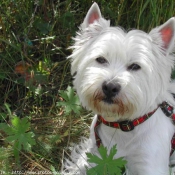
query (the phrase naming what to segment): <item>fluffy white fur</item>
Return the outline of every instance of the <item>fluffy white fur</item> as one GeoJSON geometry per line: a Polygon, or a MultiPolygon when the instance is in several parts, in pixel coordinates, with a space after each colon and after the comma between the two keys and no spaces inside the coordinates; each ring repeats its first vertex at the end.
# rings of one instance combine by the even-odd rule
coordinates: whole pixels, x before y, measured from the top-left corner
{"type": "MultiPolygon", "coordinates": [[[[171,74],[175,59],[173,53],[175,34],[175,19],[171,18],[164,24],[152,30],[148,34],[139,30],[132,30],[127,32],[118,27],[110,27],[110,22],[104,19],[101,15],[98,5],[94,3],[88,12],[80,29],[76,36],[74,45],[72,46],[73,52],[70,57],[72,60],[72,75],[76,72],[74,84],[82,104],[86,108],[93,111],[97,114],[102,115],[105,120],[110,121],[133,120],[156,109],[163,101],[167,101],[171,105],[175,106],[175,102],[171,93],[175,93],[175,85],[171,80],[171,74]],[[105,97],[102,88],[103,82],[119,83],[122,89],[119,92],[113,99],[114,103],[110,104],[103,101],[105,97]],[[139,65],[142,68],[136,71],[128,70],[128,67],[133,64],[139,65]],[[106,63],[102,64],[98,63],[96,58],[105,57],[106,63]]],[[[171,141],[172,137],[175,132],[175,128],[170,119],[158,108],[154,115],[142,124],[138,125],[133,131],[128,132],[124,132],[119,129],[115,129],[101,124],[98,129],[98,133],[104,146],[110,150],[113,145],[117,144],[117,153],[115,158],[124,157],[127,161],[127,175],[169,175],[169,164],[175,164],[175,156],[169,157],[171,149],[171,141]]],[[[95,166],[87,162],[86,152],[90,152],[98,155],[98,151],[94,135],[94,126],[98,116],[94,116],[90,131],[90,138],[82,141],[79,146],[75,146],[71,156],[71,160],[67,160],[64,166],[65,169],[63,174],[69,174],[86,175],[86,168],[95,166]]]]}

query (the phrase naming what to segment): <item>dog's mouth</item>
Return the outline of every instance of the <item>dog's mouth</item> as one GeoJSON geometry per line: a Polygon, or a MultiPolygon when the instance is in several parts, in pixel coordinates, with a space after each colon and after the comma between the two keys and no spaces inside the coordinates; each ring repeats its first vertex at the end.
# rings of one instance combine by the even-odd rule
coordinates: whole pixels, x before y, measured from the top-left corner
{"type": "Polygon", "coordinates": [[[114,97],[103,95],[105,94],[100,91],[95,91],[95,92],[92,97],[92,98],[89,99],[89,105],[94,112],[105,116],[122,116],[126,113],[132,113],[134,111],[134,107],[133,104],[128,101],[126,96],[124,95],[120,96],[122,95],[114,96],[114,97]]]}
{"type": "Polygon", "coordinates": [[[113,99],[109,98],[107,98],[107,97],[102,100],[102,101],[108,104],[114,104],[114,103],[113,99]]]}

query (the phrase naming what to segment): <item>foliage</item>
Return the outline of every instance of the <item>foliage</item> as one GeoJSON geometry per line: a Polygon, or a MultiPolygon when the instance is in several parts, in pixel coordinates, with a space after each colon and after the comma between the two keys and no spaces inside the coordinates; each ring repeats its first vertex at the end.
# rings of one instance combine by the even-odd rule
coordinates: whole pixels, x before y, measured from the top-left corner
{"type": "Polygon", "coordinates": [[[125,166],[126,162],[123,158],[114,159],[115,154],[117,153],[116,146],[115,144],[111,149],[109,154],[108,156],[107,150],[108,149],[102,146],[99,147],[98,150],[101,157],[100,159],[98,156],[97,156],[90,153],[86,153],[88,158],[88,162],[97,164],[96,166],[87,170],[87,175],[100,175],[104,174],[117,175],[121,175],[122,171],[121,168],[123,168],[125,166]]]}
{"type": "MultiPolygon", "coordinates": [[[[31,151],[31,148],[34,144],[35,146],[34,134],[33,132],[29,132],[30,126],[30,124],[27,117],[20,119],[20,118],[16,116],[12,116],[11,117],[10,123],[11,121],[11,125],[5,123],[1,123],[0,126],[0,130],[4,131],[7,135],[7,136],[5,139],[5,141],[12,145],[15,158],[19,163],[19,154],[22,149],[26,151],[31,151]]],[[[8,107],[8,110],[10,114],[11,115],[11,110],[10,112],[8,107]]]]}
{"type": "Polygon", "coordinates": [[[31,146],[35,145],[35,140],[33,139],[34,135],[34,133],[32,132],[26,132],[29,130],[30,124],[28,121],[28,118],[26,118],[20,119],[16,116],[15,115],[11,121],[12,125],[10,126],[3,124],[1,124],[1,127],[3,131],[5,131],[8,136],[6,139],[6,141],[10,143],[14,143],[14,154],[17,159],[19,156],[19,151],[23,150],[22,149],[22,148],[27,151],[31,151],[31,146]]]}
{"type": "Polygon", "coordinates": [[[60,102],[59,103],[58,101],[57,106],[63,106],[66,114],[70,114],[71,112],[75,112],[73,113],[78,115],[79,113],[80,115],[81,108],[78,96],[75,94],[73,88],[72,88],[69,86],[68,86],[66,91],[60,90],[60,97],[61,97],[65,100],[60,102]]]}

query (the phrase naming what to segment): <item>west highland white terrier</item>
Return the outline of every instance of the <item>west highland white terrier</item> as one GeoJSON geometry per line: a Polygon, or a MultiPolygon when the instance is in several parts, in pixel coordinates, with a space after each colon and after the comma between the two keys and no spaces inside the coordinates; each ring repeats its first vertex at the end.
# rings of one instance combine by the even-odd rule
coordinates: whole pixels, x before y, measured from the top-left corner
{"type": "MultiPolygon", "coordinates": [[[[174,127],[175,116],[174,112],[175,102],[173,95],[175,92],[175,85],[171,80],[171,74],[174,64],[175,59],[173,54],[175,34],[175,18],[171,18],[164,24],[155,28],[148,33],[138,30],[125,31],[119,27],[110,27],[110,21],[106,20],[102,17],[98,5],[94,3],[88,12],[81,26],[79,31],[74,39],[73,52],[70,57],[72,60],[72,75],[74,75],[74,84],[82,105],[96,113],[91,125],[90,132],[90,138],[83,141],[73,149],[71,156],[72,161],[66,160],[64,173],[81,175],[85,175],[87,169],[95,165],[87,162],[86,152],[90,152],[94,154],[98,155],[98,148],[101,144],[109,150],[117,144],[117,153],[114,158],[124,157],[127,162],[127,174],[132,175],[169,175],[169,165],[175,164],[175,156],[174,152],[175,142],[175,125],[174,127]]],[[[99,175],[97,171],[95,174],[99,175]]]]}

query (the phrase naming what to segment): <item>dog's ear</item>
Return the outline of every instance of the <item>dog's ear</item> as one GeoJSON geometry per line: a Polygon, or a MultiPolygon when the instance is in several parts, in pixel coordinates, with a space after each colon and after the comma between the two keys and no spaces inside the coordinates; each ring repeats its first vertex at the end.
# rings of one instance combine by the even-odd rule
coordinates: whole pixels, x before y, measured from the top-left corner
{"type": "Polygon", "coordinates": [[[175,18],[172,18],[170,19],[165,23],[161,26],[160,25],[159,32],[160,32],[163,43],[163,45],[164,49],[168,51],[171,50],[174,45],[175,33],[175,18]]]}
{"type": "Polygon", "coordinates": [[[161,42],[161,44],[162,49],[166,52],[164,53],[168,53],[172,52],[174,46],[175,38],[175,18],[173,18],[175,17],[171,18],[166,22],[162,25],[155,29],[154,29],[150,32],[151,36],[152,34],[153,42],[155,42],[160,45],[161,42]],[[156,33],[160,34],[158,35],[160,36],[153,35],[156,33]],[[161,39],[161,41],[158,40],[161,39]]]}
{"type": "Polygon", "coordinates": [[[84,20],[83,24],[83,28],[85,28],[89,26],[89,25],[94,23],[94,22],[99,20],[101,17],[101,13],[99,7],[97,3],[93,3],[93,4],[89,10],[84,20]]]}

